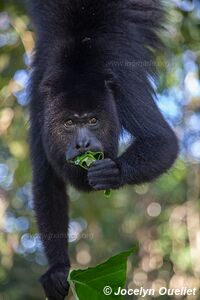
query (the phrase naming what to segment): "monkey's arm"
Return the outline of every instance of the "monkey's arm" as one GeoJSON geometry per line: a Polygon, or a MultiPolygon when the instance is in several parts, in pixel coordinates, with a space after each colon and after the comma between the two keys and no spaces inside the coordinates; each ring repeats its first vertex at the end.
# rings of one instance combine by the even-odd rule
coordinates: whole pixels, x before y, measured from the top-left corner
{"type": "Polygon", "coordinates": [[[67,197],[65,190],[65,186],[61,179],[57,176],[47,160],[40,138],[32,133],[31,140],[32,140],[31,145],[33,168],[33,188],[34,204],[40,235],[49,264],[50,268],[40,279],[48,299],[58,299],[63,300],[68,292],[67,277],[70,265],[68,255],[68,239],[67,235],[68,219],[67,197]]]}
{"type": "Polygon", "coordinates": [[[178,144],[177,139],[174,133],[163,117],[152,97],[150,93],[146,92],[144,96],[141,90],[140,98],[135,100],[126,98],[126,102],[121,100],[119,110],[119,115],[121,123],[126,130],[135,137],[134,141],[124,154],[120,157],[116,161],[120,168],[122,179],[122,184],[137,184],[150,181],[154,179],[169,169],[176,159],[178,152],[178,144]]]}
{"type": "Polygon", "coordinates": [[[169,169],[177,157],[178,149],[178,144],[176,136],[161,114],[153,100],[151,95],[146,92],[145,97],[143,96],[141,91],[140,100],[136,101],[133,97],[123,97],[120,93],[115,95],[116,99],[118,99],[118,112],[121,125],[136,139],[134,141],[129,147],[121,156],[116,159],[106,159],[93,163],[88,172],[88,177],[90,185],[97,190],[110,189],[114,189],[127,184],[138,184],[150,181],[154,179],[169,169]],[[143,102],[141,97],[145,98],[143,102]]]}

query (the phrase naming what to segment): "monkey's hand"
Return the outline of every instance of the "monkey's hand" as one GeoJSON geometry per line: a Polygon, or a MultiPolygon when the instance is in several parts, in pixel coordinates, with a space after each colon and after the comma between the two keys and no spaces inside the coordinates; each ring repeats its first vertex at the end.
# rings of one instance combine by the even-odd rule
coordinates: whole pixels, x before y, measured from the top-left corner
{"type": "Polygon", "coordinates": [[[46,296],[48,300],[64,300],[68,293],[69,289],[69,285],[67,281],[67,280],[69,269],[70,268],[63,264],[57,264],[49,269],[39,280],[43,287],[45,291],[46,296]]]}
{"type": "Polygon", "coordinates": [[[99,190],[116,189],[120,187],[122,185],[121,174],[120,170],[117,164],[112,159],[106,158],[108,159],[99,160],[95,161],[90,167],[88,171],[88,179],[89,183],[95,190],[99,190]]]}

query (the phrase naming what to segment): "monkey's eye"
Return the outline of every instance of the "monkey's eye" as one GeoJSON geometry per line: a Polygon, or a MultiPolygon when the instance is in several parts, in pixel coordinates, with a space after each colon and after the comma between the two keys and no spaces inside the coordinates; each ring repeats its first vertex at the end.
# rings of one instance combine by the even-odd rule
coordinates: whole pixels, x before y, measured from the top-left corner
{"type": "Polygon", "coordinates": [[[93,118],[91,118],[88,122],[89,125],[96,125],[98,121],[94,116],[93,118]]]}
{"type": "Polygon", "coordinates": [[[74,124],[73,120],[70,119],[66,121],[64,125],[65,127],[69,127],[74,126],[74,124]]]}

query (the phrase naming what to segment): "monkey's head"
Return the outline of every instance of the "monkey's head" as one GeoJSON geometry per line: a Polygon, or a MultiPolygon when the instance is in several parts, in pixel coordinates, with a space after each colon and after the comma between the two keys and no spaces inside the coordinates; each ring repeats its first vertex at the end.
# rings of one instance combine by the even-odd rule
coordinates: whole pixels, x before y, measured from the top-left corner
{"type": "MultiPolygon", "coordinates": [[[[83,77],[81,81],[74,82],[63,80],[56,82],[48,81],[48,88],[44,94],[44,114],[43,137],[44,144],[47,155],[52,164],[60,170],[64,164],[87,151],[100,151],[104,153],[105,157],[116,158],[118,151],[118,143],[120,130],[120,126],[116,107],[112,92],[108,85],[103,78],[91,78],[89,81],[87,76],[87,82],[83,77]]],[[[41,88],[45,91],[44,84],[41,88]]]]}

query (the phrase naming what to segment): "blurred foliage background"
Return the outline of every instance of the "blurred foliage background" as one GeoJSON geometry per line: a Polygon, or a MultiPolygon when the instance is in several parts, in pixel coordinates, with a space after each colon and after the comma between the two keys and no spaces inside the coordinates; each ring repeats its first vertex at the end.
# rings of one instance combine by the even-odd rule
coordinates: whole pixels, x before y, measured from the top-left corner
{"type": "MultiPolygon", "coordinates": [[[[161,73],[158,91],[158,104],[167,119],[174,128],[180,140],[181,153],[173,169],[152,184],[125,188],[112,193],[112,198],[106,199],[102,193],[80,195],[77,191],[70,189],[71,198],[70,209],[70,254],[73,266],[82,268],[98,263],[119,251],[129,249],[136,240],[140,242],[140,251],[137,256],[131,259],[128,264],[128,287],[151,287],[157,289],[161,286],[176,288],[185,286],[200,289],[200,207],[199,203],[200,193],[200,77],[200,0],[192,1],[171,0],[167,2],[168,19],[165,32],[160,36],[168,47],[167,59],[159,56],[158,63],[161,73]]],[[[37,278],[46,270],[47,265],[36,226],[32,205],[31,182],[31,170],[28,151],[28,106],[27,85],[30,72],[31,52],[34,46],[34,34],[22,1],[0,0],[0,7],[0,300],[33,300],[45,299],[37,278]]],[[[180,298],[183,299],[200,299],[198,296],[180,298]]],[[[163,300],[172,298],[163,295],[163,300]]]]}

